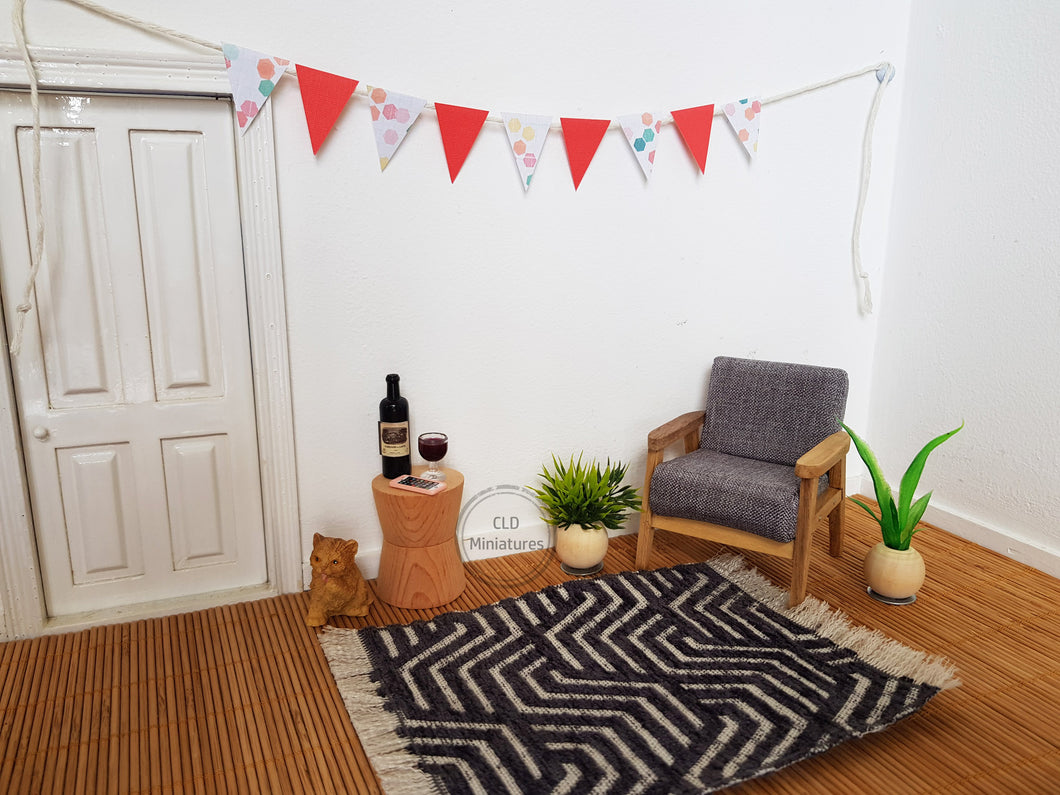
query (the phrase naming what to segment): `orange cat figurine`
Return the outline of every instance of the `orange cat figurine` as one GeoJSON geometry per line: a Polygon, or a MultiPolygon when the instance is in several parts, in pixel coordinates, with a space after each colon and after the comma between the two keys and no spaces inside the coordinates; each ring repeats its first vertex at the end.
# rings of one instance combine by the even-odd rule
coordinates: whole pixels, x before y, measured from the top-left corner
{"type": "Polygon", "coordinates": [[[365,616],[375,597],[356,565],[355,556],[358,549],[358,541],[323,536],[315,533],[311,561],[312,573],[309,608],[306,618],[307,625],[313,627],[325,625],[331,615],[356,616],[365,616]]]}

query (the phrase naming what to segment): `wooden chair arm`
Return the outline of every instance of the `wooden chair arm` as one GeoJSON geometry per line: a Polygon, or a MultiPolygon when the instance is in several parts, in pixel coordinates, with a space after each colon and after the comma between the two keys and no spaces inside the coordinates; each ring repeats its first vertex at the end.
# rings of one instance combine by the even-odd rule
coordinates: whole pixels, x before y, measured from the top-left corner
{"type": "Polygon", "coordinates": [[[700,410],[686,413],[651,431],[648,435],[648,451],[661,451],[690,434],[696,431],[698,427],[702,425],[704,418],[704,411],[700,410]]]}
{"type": "Polygon", "coordinates": [[[795,473],[798,477],[811,479],[818,478],[827,472],[840,460],[845,457],[850,447],[851,439],[844,431],[838,431],[823,440],[813,448],[798,459],[795,466],[795,473]]]}

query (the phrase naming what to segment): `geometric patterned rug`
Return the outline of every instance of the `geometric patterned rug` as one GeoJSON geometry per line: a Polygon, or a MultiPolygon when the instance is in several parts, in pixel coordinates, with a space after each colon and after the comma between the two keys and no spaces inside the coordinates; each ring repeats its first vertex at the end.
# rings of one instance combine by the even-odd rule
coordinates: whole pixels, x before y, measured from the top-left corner
{"type": "Polygon", "coordinates": [[[939,691],[959,684],[949,663],[852,624],[825,603],[809,597],[798,607],[787,608],[787,595],[733,554],[705,562],[573,581],[469,611],[443,614],[414,624],[357,630],[327,628],[319,637],[354,726],[386,793],[470,792],[483,793],[670,793],[711,791],[774,771],[851,739],[880,730],[916,711],[939,691]]]}

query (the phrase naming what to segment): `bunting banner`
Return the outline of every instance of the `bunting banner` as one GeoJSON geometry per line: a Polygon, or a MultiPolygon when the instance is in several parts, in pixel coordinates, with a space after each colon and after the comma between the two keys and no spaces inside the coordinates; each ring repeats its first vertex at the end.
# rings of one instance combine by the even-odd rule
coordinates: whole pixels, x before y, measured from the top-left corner
{"type": "Polygon", "coordinates": [[[369,88],[370,109],[374,133],[381,170],[385,169],[410,128],[426,105],[426,100],[405,95],[379,88],[369,88]]]}
{"type": "Polygon", "coordinates": [[[524,190],[528,190],[552,122],[552,117],[545,116],[511,113],[503,113],[501,116],[524,190]]]}
{"type": "MultiPolygon", "coordinates": [[[[240,134],[244,134],[271,96],[290,65],[290,60],[270,56],[228,42],[214,43],[119,14],[87,0],[67,0],[154,34],[159,34],[218,51],[223,57],[240,134]]],[[[524,190],[528,190],[551,125],[551,117],[509,113],[493,119],[487,111],[435,103],[451,182],[455,181],[485,121],[503,121],[524,190]]],[[[663,124],[673,122],[701,173],[705,173],[715,105],[704,105],[671,111],[669,120],[647,113],[622,117],[618,121],[647,180],[653,172],[657,139],[663,124]]],[[[885,61],[767,98],[749,97],[723,105],[723,112],[752,161],[757,156],[762,105],[807,93],[874,72],[878,83],[864,138],[870,142],[882,93],[895,77],[895,66],[885,61]]],[[[316,155],[354,93],[358,91],[359,82],[300,64],[297,69],[302,102],[313,151],[316,155]]],[[[368,95],[380,167],[383,171],[426,105],[426,100],[368,86],[359,92],[368,95]]],[[[604,119],[560,118],[572,181],[576,192],[611,122],[604,119]]],[[[860,309],[869,314],[872,310],[867,274],[861,268],[860,253],[861,220],[871,166],[871,145],[862,147],[861,182],[855,214],[853,256],[856,275],[864,281],[864,300],[859,296],[860,309]]],[[[19,314],[17,332],[10,345],[13,354],[18,354],[28,302],[19,314]]],[[[25,45],[22,49],[32,84],[34,70],[32,56],[25,45]]],[[[16,30],[24,33],[24,12],[13,17],[16,30]]],[[[29,295],[35,279],[31,275],[25,294],[29,295]]],[[[37,246],[43,238],[43,219],[37,246]]]]}
{"type": "Polygon", "coordinates": [[[674,123],[688,150],[700,169],[701,173],[705,173],[705,167],[714,115],[714,104],[695,107],[671,111],[674,123]]]}
{"type": "Polygon", "coordinates": [[[610,124],[609,120],[572,118],[561,117],[561,122],[568,161],[575,190],[577,190],[610,124]]]}
{"type": "Polygon", "coordinates": [[[233,98],[240,134],[244,133],[271,94],[286,71],[290,61],[273,57],[229,43],[222,43],[222,50],[225,60],[226,70],[232,90],[233,98]]]}
{"type": "Polygon", "coordinates": [[[753,159],[758,150],[759,128],[761,109],[761,102],[759,98],[747,98],[734,102],[729,102],[724,107],[725,114],[735,132],[749,154],[753,159]]]}
{"type": "Polygon", "coordinates": [[[616,118],[644,174],[646,180],[650,180],[654,165],[658,136],[661,131],[662,123],[659,114],[646,112],[641,114],[632,114],[616,118]]]}
{"type": "Polygon", "coordinates": [[[488,115],[488,111],[440,103],[434,103],[451,182],[455,183],[455,179],[463,165],[488,115]]]}
{"type": "Polygon", "coordinates": [[[296,63],[296,73],[314,156],[318,151],[357,87],[359,81],[315,69],[296,63]]]}

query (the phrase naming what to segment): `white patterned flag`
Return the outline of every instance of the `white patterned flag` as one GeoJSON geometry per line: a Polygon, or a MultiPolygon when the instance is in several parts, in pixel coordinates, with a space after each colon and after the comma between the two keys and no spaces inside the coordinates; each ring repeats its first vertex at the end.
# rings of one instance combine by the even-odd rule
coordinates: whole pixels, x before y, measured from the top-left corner
{"type": "Polygon", "coordinates": [[[640,114],[630,114],[616,118],[643,172],[646,179],[650,179],[653,169],[658,137],[662,125],[659,113],[644,112],[640,114]]]}
{"type": "Polygon", "coordinates": [[[244,133],[269,97],[284,74],[290,62],[286,59],[276,58],[229,43],[222,43],[222,49],[225,59],[227,74],[230,82],[240,134],[244,133]]]}
{"type": "Polygon", "coordinates": [[[381,170],[385,169],[410,128],[426,105],[426,100],[421,99],[378,88],[369,87],[370,110],[381,170]]]}
{"type": "Polygon", "coordinates": [[[551,117],[512,113],[502,113],[502,117],[509,142],[520,176],[524,191],[528,190],[552,121],[551,117]]]}
{"type": "Polygon", "coordinates": [[[750,156],[753,158],[756,154],[758,149],[759,129],[761,110],[761,102],[759,98],[747,98],[728,103],[723,107],[726,117],[750,156]]]}

